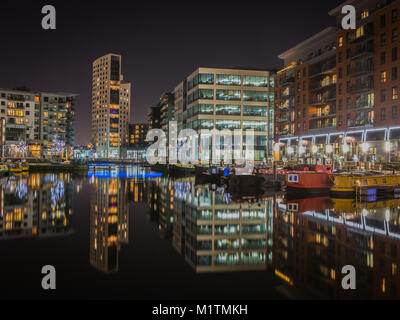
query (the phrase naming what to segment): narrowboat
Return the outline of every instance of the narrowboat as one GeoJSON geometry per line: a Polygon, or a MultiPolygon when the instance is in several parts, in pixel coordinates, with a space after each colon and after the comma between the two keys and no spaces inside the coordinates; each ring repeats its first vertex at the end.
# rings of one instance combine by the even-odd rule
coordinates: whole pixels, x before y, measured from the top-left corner
{"type": "Polygon", "coordinates": [[[359,172],[343,173],[331,175],[333,185],[330,190],[333,197],[343,198],[366,197],[388,197],[400,193],[400,175],[394,174],[387,174],[380,172],[369,171],[371,172],[359,172]]]}
{"type": "Polygon", "coordinates": [[[173,164],[169,165],[169,174],[173,176],[188,176],[195,175],[196,171],[196,169],[194,165],[190,164],[182,164],[176,163],[178,164],[173,164]]]}
{"type": "Polygon", "coordinates": [[[329,195],[330,189],[332,187],[333,183],[329,175],[331,171],[331,166],[313,165],[305,165],[303,166],[296,166],[293,171],[288,171],[286,175],[286,190],[288,194],[293,195],[329,195]]]}

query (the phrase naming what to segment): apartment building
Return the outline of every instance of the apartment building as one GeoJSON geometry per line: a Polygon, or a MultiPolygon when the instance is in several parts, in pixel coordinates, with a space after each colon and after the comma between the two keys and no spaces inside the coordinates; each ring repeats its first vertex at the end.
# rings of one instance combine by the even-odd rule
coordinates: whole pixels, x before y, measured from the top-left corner
{"type": "Polygon", "coordinates": [[[264,70],[244,68],[198,68],[174,89],[175,109],[175,115],[178,125],[178,130],[187,129],[192,129],[198,132],[197,141],[196,159],[206,161],[212,158],[212,153],[215,148],[215,134],[209,135],[210,130],[241,130],[240,143],[240,149],[242,154],[246,148],[245,130],[254,130],[254,161],[259,162],[265,161],[272,153],[273,130],[274,72],[270,70],[264,70]],[[209,150],[204,149],[203,141],[209,139],[209,150]]]}
{"type": "Polygon", "coordinates": [[[21,156],[18,145],[25,144],[28,149],[23,156],[39,157],[52,155],[52,145],[55,140],[64,142],[68,154],[71,154],[75,141],[75,102],[77,94],[61,93],[35,92],[24,90],[4,89],[0,89],[0,118],[5,120],[3,152],[5,156],[21,156]]]}
{"type": "Polygon", "coordinates": [[[129,159],[144,160],[146,155],[146,152],[148,144],[146,141],[147,132],[148,132],[149,125],[147,124],[135,123],[137,124],[129,124],[129,142],[127,150],[127,155],[125,156],[129,159]]]}
{"type": "Polygon", "coordinates": [[[131,96],[131,83],[124,80],[121,71],[121,67],[122,59],[120,55],[112,54],[108,54],[95,60],[93,64],[92,110],[92,140],[96,149],[96,154],[97,158],[120,158],[121,154],[121,148],[125,148],[128,143],[131,96]]]}
{"type": "Polygon", "coordinates": [[[399,159],[399,144],[400,130],[397,124],[399,103],[398,96],[399,41],[398,37],[399,25],[397,15],[400,5],[400,1],[353,0],[345,3],[355,6],[357,14],[357,30],[345,30],[341,28],[342,15],[340,6],[330,11],[330,15],[337,18],[337,26],[329,27],[287,51],[279,56],[284,62],[284,68],[278,72],[276,81],[275,126],[275,136],[278,144],[275,148],[276,156],[282,159],[296,159],[306,162],[312,162],[325,157],[339,163],[347,161],[366,161],[370,162],[395,161],[399,159]]]}

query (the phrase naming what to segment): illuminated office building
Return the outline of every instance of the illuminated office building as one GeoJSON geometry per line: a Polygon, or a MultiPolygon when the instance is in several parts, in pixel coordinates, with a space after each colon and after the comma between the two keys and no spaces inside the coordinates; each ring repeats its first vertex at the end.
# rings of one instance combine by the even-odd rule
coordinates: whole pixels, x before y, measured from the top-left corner
{"type": "Polygon", "coordinates": [[[94,61],[93,66],[92,108],[92,141],[96,149],[96,156],[99,158],[120,158],[122,149],[126,147],[129,141],[129,129],[131,94],[131,84],[123,80],[121,72],[121,55],[108,54],[94,61]]]}
{"type": "Polygon", "coordinates": [[[187,129],[193,129],[198,133],[197,140],[196,160],[207,160],[212,158],[214,135],[210,135],[206,130],[231,130],[232,134],[235,129],[241,131],[239,146],[242,153],[244,153],[246,142],[244,135],[244,130],[254,130],[255,139],[254,144],[254,158],[256,162],[262,162],[272,155],[273,133],[274,77],[275,73],[269,70],[260,70],[245,68],[198,68],[174,89],[175,117],[178,123],[178,130],[187,129]],[[210,147],[208,151],[202,148],[203,141],[210,140],[210,147]]]}

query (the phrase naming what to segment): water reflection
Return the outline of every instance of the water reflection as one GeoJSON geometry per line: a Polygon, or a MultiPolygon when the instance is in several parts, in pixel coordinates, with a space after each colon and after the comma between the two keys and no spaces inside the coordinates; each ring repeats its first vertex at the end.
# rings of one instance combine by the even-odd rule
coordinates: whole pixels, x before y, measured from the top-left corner
{"type": "MultiPolygon", "coordinates": [[[[179,262],[190,267],[191,274],[202,273],[241,272],[245,278],[246,272],[275,275],[280,284],[276,289],[290,298],[400,298],[399,268],[400,258],[400,199],[364,203],[325,197],[306,199],[287,199],[280,193],[253,202],[236,200],[222,188],[214,189],[206,185],[195,185],[195,178],[170,179],[148,174],[148,170],[138,167],[104,166],[92,168],[86,178],[75,178],[68,174],[35,174],[10,178],[0,182],[0,240],[21,238],[68,235],[73,233],[72,223],[74,194],[85,194],[90,202],[90,212],[84,212],[76,202],[74,215],[89,217],[89,239],[84,238],[83,246],[89,249],[89,259],[85,256],[86,264],[90,265],[90,271],[96,270],[109,274],[119,272],[120,256],[125,251],[124,259],[136,260],[140,258],[130,253],[133,249],[146,244],[133,241],[135,234],[130,232],[134,215],[146,214],[149,220],[146,225],[153,226],[160,238],[180,255],[179,262]],[[354,265],[357,271],[357,291],[346,291],[341,288],[342,275],[341,270],[344,265],[354,265]],[[129,215],[129,206],[134,206],[136,210],[129,215]]],[[[146,240],[155,242],[160,240],[145,234],[143,230],[136,229],[146,240]]],[[[182,275],[176,275],[181,282],[188,281],[182,275]]],[[[145,264],[155,262],[141,261],[145,264]]]]}
{"type": "MultiPolygon", "coordinates": [[[[129,243],[129,225],[128,202],[128,182],[126,179],[112,178],[99,178],[94,175],[91,180],[92,186],[90,197],[90,264],[96,269],[105,273],[113,273],[118,271],[119,253],[122,245],[129,243]]],[[[99,176],[104,177],[103,172],[99,172],[99,176]]]]}
{"type": "Polygon", "coordinates": [[[41,237],[48,236],[56,236],[68,234],[72,232],[71,222],[72,216],[73,190],[73,181],[70,175],[66,174],[34,174],[27,176],[11,177],[2,181],[0,188],[0,239],[21,238],[35,236],[41,237]]]}

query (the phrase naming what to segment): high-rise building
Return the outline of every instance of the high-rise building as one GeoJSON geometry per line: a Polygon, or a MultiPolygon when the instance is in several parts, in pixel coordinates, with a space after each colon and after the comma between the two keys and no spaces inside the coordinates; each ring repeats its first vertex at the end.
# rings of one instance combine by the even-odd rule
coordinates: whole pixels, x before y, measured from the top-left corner
{"type": "Polygon", "coordinates": [[[33,92],[26,90],[0,89],[0,118],[4,120],[5,124],[4,129],[5,133],[4,150],[4,156],[15,156],[22,152],[18,151],[23,143],[28,149],[23,156],[39,157],[52,155],[52,150],[54,141],[62,141],[68,154],[72,154],[72,150],[75,142],[75,102],[77,94],[61,93],[33,92]]]}
{"type": "Polygon", "coordinates": [[[92,140],[96,149],[96,154],[98,158],[119,158],[121,154],[121,148],[125,147],[128,143],[130,108],[131,84],[123,80],[121,72],[121,56],[114,54],[108,54],[94,61],[93,66],[92,108],[92,140]]]}
{"type": "Polygon", "coordinates": [[[400,85],[398,76],[400,41],[398,34],[400,28],[398,14],[400,7],[400,1],[353,0],[346,3],[328,12],[337,19],[337,25],[328,28],[292,48],[279,56],[284,62],[284,68],[279,71],[276,79],[275,126],[275,135],[279,144],[280,158],[299,160],[309,162],[326,157],[336,162],[355,161],[376,162],[400,159],[399,92],[400,85]],[[341,26],[343,16],[340,11],[345,4],[356,7],[357,17],[356,30],[344,30],[341,26]]]}
{"type": "Polygon", "coordinates": [[[160,106],[156,105],[158,106],[150,106],[148,110],[148,122],[149,130],[152,129],[160,129],[161,127],[161,110],[160,106]]]}
{"type": "MultiPolygon", "coordinates": [[[[244,68],[229,68],[225,69],[215,68],[198,68],[175,88],[174,92],[175,104],[175,117],[178,123],[178,130],[189,128],[198,131],[198,139],[214,139],[204,130],[241,130],[242,134],[240,138],[240,150],[244,153],[246,142],[244,136],[244,130],[254,130],[254,161],[259,162],[265,161],[272,153],[273,133],[274,71],[244,68]]],[[[204,160],[211,159],[211,154],[215,148],[211,142],[208,157],[207,150],[200,151],[202,142],[200,142],[196,159],[203,160],[201,154],[205,155],[204,160]]]]}

